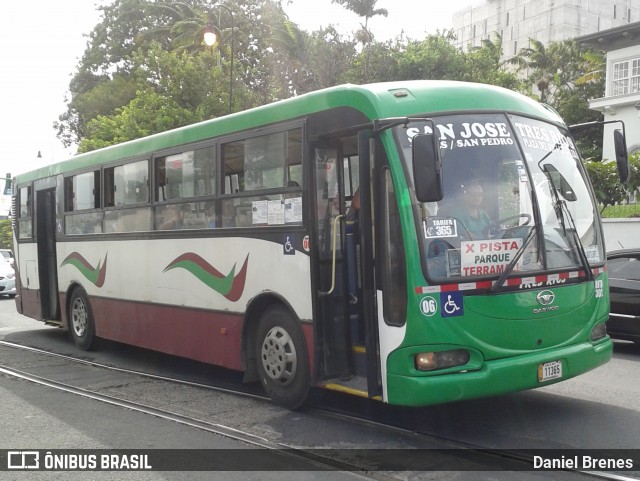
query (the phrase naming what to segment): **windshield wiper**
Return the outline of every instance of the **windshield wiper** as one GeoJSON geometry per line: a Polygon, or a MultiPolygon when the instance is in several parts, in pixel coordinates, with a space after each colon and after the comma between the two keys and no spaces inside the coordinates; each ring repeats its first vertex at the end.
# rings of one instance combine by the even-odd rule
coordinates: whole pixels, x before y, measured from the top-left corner
{"type": "Polygon", "coordinates": [[[563,234],[565,238],[573,237],[573,243],[577,251],[578,256],[581,265],[585,271],[587,281],[593,280],[593,274],[583,245],[578,233],[576,225],[565,201],[560,199],[558,192],[558,188],[555,184],[547,166],[541,166],[541,163],[555,150],[561,146],[559,141],[551,151],[538,162],[539,169],[544,173],[550,184],[554,199],[554,211],[559,222],[562,228],[563,234]],[[566,221],[567,219],[570,225],[567,230],[566,221]],[[567,235],[568,230],[571,234],[567,235]]]}
{"type": "MultiPolygon", "coordinates": [[[[565,216],[570,222],[569,231],[572,232],[575,246],[582,266],[585,271],[586,280],[589,281],[593,279],[593,274],[584,247],[577,231],[577,228],[572,216],[564,200],[557,199],[557,204],[559,204],[560,215],[564,218],[565,216]]],[[[567,230],[563,221],[562,225],[565,235],[567,230]]]]}
{"type": "Polygon", "coordinates": [[[495,283],[493,284],[489,290],[489,292],[495,293],[501,288],[507,278],[511,273],[517,264],[517,263],[526,249],[528,245],[534,237],[537,229],[536,226],[532,226],[529,232],[522,245],[512,260],[511,260],[495,283]]]}

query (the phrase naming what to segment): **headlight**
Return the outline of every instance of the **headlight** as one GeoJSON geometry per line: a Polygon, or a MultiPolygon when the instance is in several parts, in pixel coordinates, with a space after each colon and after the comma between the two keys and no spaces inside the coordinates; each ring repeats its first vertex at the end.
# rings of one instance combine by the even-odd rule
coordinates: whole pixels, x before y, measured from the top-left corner
{"type": "Polygon", "coordinates": [[[591,341],[595,341],[602,338],[606,336],[606,327],[605,323],[600,323],[595,325],[591,331],[590,335],[590,339],[591,341]]]}
{"type": "Polygon", "coordinates": [[[6,278],[11,279],[13,279],[15,277],[15,273],[13,272],[8,274],[7,273],[6,278]]]}
{"type": "Polygon", "coordinates": [[[420,371],[432,371],[466,364],[470,358],[469,352],[463,349],[455,349],[455,350],[419,353],[415,355],[414,360],[416,369],[420,371]]]}

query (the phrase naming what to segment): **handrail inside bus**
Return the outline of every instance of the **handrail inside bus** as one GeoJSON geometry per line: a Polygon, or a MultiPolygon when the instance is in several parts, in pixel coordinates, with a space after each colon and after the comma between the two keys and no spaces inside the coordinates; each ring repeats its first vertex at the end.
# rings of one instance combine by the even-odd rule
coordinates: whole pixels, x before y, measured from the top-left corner
{"type": "Polygon", "coordinates": [[[319,290],[319,295],[326,296],[332,294],[335,288],[336,262],[337,224],[338,220],[346,216],[343,214],[339,214],[334,217],[332,224],[333,235],[332,244],[332,278],[330,290],[325,292],[319,290]]]}

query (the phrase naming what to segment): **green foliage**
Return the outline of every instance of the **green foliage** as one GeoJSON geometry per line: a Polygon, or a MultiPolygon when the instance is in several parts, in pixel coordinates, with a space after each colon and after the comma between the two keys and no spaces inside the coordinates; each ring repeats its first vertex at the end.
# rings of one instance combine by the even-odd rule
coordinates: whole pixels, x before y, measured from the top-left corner
{"type": "Polygon", "coordinates": [[[587,170],[595,191],[597,200],[602,207],[602,215],[605,217],[638,217],[640,213],[640,206],[637,204],[629,204],[629,199],[634,197],[640,188],[640,154],[635,154],[629,155],[630,176],[626,184],[620,183],[616,161],[603,162],[589,161],[584,163],[587,170]]]}
{"type": "Polygon", "coordinates": [[[377,0],[332,0],[332,3],[338,4],[360,16],[367,19],[377,15],[388,16],[388,11],[383,8],[376,9],[377,0]]]}
{"type": "Polygon", "coordinates": [[[353,81],[349,76],[356,54],[356,41],[341,35],[331,26],[325,29],[321,29],[310,34],[302,31],[289,20],[285,19],[280,26],[272,31],[273,52],[270,57],[273,75],[279,80],[274,83],[274,93],[276,98],[284,98],[353,81]]]}
{"type": "MultiPolygon", "coordinates": [[[[67,145],[82,142],[81,151],[128,138],[131,132],[153,132],[160,128],[173,128],[183,125],[186,118],[200,119],[227,113],[229,108],[221,109],[221,105],[229,105],[229,82],[233,82],[234,89],[233,110],[242,110],[283,98],[291,95],[291,75],[281,75],[278,65],[288,54],[274,51],[272,47],[272,30],[286,19],[279,2],[272,0],[238,0],[226,3],[230,10],[215,7],[201,0],[183,0],[179,2],[167,2],[152,0],[115,0],[111,6],[101,7],[103,18],[90,34],[87,49],[70,84],[71,100],[55,125],[60,139],[67,145]],[[174,112],[194,110],[191,115],[179,115],[172,125],[163,120],[121,131],[126,123],[121,115],[132,105],[142,106],[143,101],[153,102],[146,110],[157,108],[157,98],[170,98],[172,103],[165,109],[174,112]],[[215,50],[205,47],[200,40],[202,30],[210,20],[220,26],[222,41],[215,50]],[[194,65],[210,63],[207,77],[199,75],[192,76],[194,65]],[[174,81],[171,86],[162,85],[161,80],[180,77],[182,83],[174,81]],[[177,55],[170,63],[160,52],[177,55]],[[192,64],[181,66],[190,56],[195,60],[192,64]],[[158,76],[158,63],[162,60],[162,75],[158,76]],[[119,129],[109,134],[105,131],[110,127],[119,129]],[[155,89],[157,95],[149,95],[149,88],[155,89]],[[144,66],[152,77],[146,79],[144,66]],[[235,66],[231,73],[231,58],[235,66]],[[100,118],[100,126],[93,121],[100,118]],[[213,54],[216,62],[210,62],[213,54]]],[[[153,120],[147,115],[135,121],[153,120]]]]}
{"type": "Polygon", "coordinates": [[[0,220],[0,248],[5,249],[13,249],[12,227],[11,220],[0,220]]]}
{"type": "Polygon", "coordinates": [[[502,39],[500,35],[496,33],[492,39],[484,39],[480,47],[472,48],[466,56],[465,76],[461,80],[483,83],[500,86],[516,91],[525,89],[524,83],[515,73],[504,67],[504,63],[502,59],[502,39]]]}
{"type": "MultiPolygon", "coordinates": [[[[61,139],[68,145],[77,143],[81,152],[229,113],[229,81],[233,83],[233,111],[242,110],[303,93],[347,82],[358,83],[396,80],[435,79],[463,80],[498,85],[536,97],[531,88],[555,108],[568,123],[580,123],[600,118],[600,114],[588,109],[588,99],[601,97],[604,91],[604,56],[597,52],[582,52],[574,42],[551,42],[548,46],[536,41],[509,61],[528,74],[525,78],[504,62],[501,37],[495,34],[477,47],[464,50],[456,47],[453,32],[445,31],[419,39],[398,38],[392,41],[377,42],[368,28],[369,18],[388,14],[385,9],[376,8],[377,0],[332,0],[362,18],[362,29],[349,35],[340,35],[332,25],[312,33],[303,31],[283,13],[281,0],[230,0],[223,9],[202,0],[113,0],[112,5],[100,7],[103,17],[90,34],[86,50],[70,83],[71,98],[55,126],[61,139]],[[207,48],[201,40],[203,29],[209,21],[222,32],[222,39],[216,49],[207,48]]],[[[590,135],[577,140],[585,158],[600,160],[600,136],[590,135]]]]}
{"type": "Polygon", "coordinates": [[[151,45],[146,53],[139,51],[133,55],[134,68],[130,77],[139,87],[134,98],[127,105],[117,108],[112,115],[100,115],[90,121],[87,127],[87,135],[79,144],[78,152],[84,152],[149,135],[221,115],[226,112],[228,103],[228,82],[217,63],[218,57],[217,53],[210,51],[204,51],[194,55],[163,50],[158,43],[151,45]]]}
{"type": "Polygon", "coordinates": [[[636,193],[640,190],[640,153],[636,153],[629,155],[630,176],[626,184],[626,188],[630,195],[636,193]]]}
{"type": "Polygon", "coordinates": [[[590,161],[584,163],[592,183],[599,204],[605,207],[620,204],[628,198],[626,189],[620,182],[616,164],[615,162],[598,162],[590,161]]]}
{"type": "Polygon", "coordinates": [[[118,109],[114,115],[108,116],[99,116],[89,122],[88,129],[88,135],[79,143],[78,152],[85,152],[160,132],[183,125],[187,125],[203,119],[195,112],[180,106],[170,97],[160,95],[152,89],[137,92],[137,96],[126,106],[118,109]]]}
{"type": "Polygon", "coordinates": [[[453,32],[447,32],[437,35],[432,35],[421,41],[409,41],[398,57],[398,79],[404,80],[409,79],[462,79],[465,73],[465,66],[464,53],[453,45],[453,32]]]}

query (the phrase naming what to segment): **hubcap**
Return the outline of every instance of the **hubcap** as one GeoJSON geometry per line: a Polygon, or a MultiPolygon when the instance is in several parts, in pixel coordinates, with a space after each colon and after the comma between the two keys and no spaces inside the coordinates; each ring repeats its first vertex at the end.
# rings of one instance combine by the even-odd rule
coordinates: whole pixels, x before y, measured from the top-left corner
{"type": "Polygon", "coordinates": [[[271,329],[267,334],[262,345],[261,354],[262,366],[269,377],[280,385],[285,386],[293,382],[296,372],[297,360],[295,347],[293,341],[286,330],[278,326],[271,329]]]}
{"type": "Polygon", "coordinates": [[[84,302],[80,297],[74,300],[72,307],[71,312],[72,327],[76,336],[81,337],[85,334],[87,326],[87,313],[86,306],[84,302]]]}

